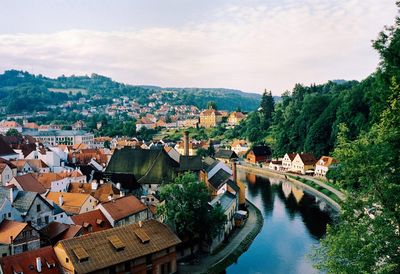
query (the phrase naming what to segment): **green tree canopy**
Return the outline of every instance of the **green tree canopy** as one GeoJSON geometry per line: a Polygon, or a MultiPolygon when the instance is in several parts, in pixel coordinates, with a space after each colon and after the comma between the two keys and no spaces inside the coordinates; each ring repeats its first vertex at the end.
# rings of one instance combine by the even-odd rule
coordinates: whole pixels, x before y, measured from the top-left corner
{"type": "Polygon", "coordinates": [[[165,205],[158,207],[158,212],[164,216],[167,222],[171,224],[175,229],[178,235],[182,238],[187,238],[193,244],[197,240],[209,242],[222,230],[226,221],[226,217],[220,207],[213,208],[209,205],[210,195],[204,183],[198,181],[193,173],[184,173],[176,178],[173,182],[162,186],[160,192],[161,199],[165,201],[165,205]]]}

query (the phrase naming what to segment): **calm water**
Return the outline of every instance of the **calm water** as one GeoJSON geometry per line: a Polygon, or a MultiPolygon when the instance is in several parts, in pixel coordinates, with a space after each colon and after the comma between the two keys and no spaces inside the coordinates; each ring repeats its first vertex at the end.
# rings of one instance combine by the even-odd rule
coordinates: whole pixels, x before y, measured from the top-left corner
{"type": "Polygon", "coordinates": [[[264,225],[260,233],[246,252],[240,256],[237,262],[226,269],[226,272],[230,274],[237,273],[280,273],[284,274],[295,273],[307,274],[317,272],[313,267],[307,256],[311,248],[319,243],[319,239],[324,236],[326,229],[326,225],[332,221],[329,213],[331,211],[324,202],[317,202],[315,197],[305,192],[289,183],[282,180],[257,176],[243,173],[239,174],[241,181],[246,183],[247,198],[260,209],[264,217],[264,225]]]}

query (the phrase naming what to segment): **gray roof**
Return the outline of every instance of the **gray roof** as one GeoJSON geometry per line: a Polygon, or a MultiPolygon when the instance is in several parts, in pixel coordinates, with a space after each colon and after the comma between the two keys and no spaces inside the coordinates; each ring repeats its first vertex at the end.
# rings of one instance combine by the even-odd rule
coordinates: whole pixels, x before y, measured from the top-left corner
{"type": "Polygon", "coordinates": [[[219,161],[214,159],[210,157],[205,157],[207,158],[204,158],[203,162],[203,166],[204,170],[208,173],[209,172],[219,163],[219,161]]]}
{"type": "Polygon", "coordinates": [[[227,159],[234,159],[239,157],[237,155],[234,151],[230,150],[220,149],[215,153],[214,157],[216,158],[227,159]]]}
{"type": "Polygon", "coordinates": [[[223,194],[221,194],[214,198],[210,203],[214,208],[217,204],[221,205],[222,209],[225,211],[233,204],[231,203],[236,203],[236,196],[231,193],[227,191],[223,194]]]}
{"type": "Polygon", "coordinates": [[[230,179],[231,175],[226,171],[223,169],[221,169],[212,176],[212,177],[208,179],[209,183],[216,189],[218,189],[225,183],[230,179]]]}
{"type": "Polygon", "coordinates": [[[227,183],[232,189],[236,191],[237,194],[240,190],[239,186],[233,181],[230,179],[227,181],[227,183]]]}
{"type": "Polygon", "coordinates": [[[19,191],[13,203],[14,208],[15,208],[22,213],[28,212],[31,206],[37,195],[39,195],[39,194],[35,192],[23,191],[19,191]]]}

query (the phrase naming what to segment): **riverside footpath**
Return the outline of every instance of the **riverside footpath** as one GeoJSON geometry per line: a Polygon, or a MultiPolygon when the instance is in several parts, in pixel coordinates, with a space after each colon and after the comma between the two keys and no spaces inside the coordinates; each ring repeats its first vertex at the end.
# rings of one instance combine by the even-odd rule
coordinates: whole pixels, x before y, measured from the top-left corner
{"type": "Polygon", "coordinates": [[[184,265],[178,265],[178,273],[185,274],[208,273],[219,273],[225,270],[230,265],[236,261],[238,257],[246,251],[260,231],[263,225],[263,217],[259,209],[247,200],[249,216],[244,226],[236,230],[230,237],[228,243],[221,247],[217,253],[213,254],[206,254],[198,258],[194,264],[184,265]]]}

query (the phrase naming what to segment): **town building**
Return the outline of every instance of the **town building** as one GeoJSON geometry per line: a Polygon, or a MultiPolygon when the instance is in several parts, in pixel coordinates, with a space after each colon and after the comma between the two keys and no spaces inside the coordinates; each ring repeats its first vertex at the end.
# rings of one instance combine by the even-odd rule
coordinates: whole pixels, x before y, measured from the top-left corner
{"type": "Polygon", "coordinates": [[[246,158],[247,162],[254,164],[264,162],[270,159],[272,154],[270,148],[267,146],[254,146],[253,148],[249,150],[246,154],[246,158]]]}
{"type": "Polygon", "coordinates": [[[245,119],[246,116],[241,112],[235,111],[230,114],[227,120],[228,124],[229,125],[233,126],[238,125],[241,121],[245,119]]]}
{"type": "Polygon", "coordinates": [[[52,246],[48,246],[36,249],[28,251],[18,254],[4,257],[0,258],[0,273],[7,274],[34,274],[38,273],[47,274],[62,274],[61,270],[59,267],[59,263],[52,246]]]}
{"type": "Polygon", "coordinates": [[[83,235],[90,234],[88,233],[96,232],[112,228],[112,226],[100,209],[97,209],[92,211],[72,216],[71,217],[72,221],[75,225],[79,225],[82,226],[83,230],[82,231],[83,235]]]}
{"type": "Polygon", "coordinates": [[[77,274],[94,272],[99,273],[177,273],[176,250],[176,246],[181,243],[180,239],[165,225],[155,220],[150,220],[139,223],[127,225],[116,228],[101,231],[81,237],[61,241],[53,248],[62,267],[63,273],[77,273],[77,274]]]}
{"type": "Polygon", "coordinates": [[[98,200],[88,194],[77,193],[59,192],[50,192],[46,194],[46,198],[56,204],[60,207],[69,215],[75,215],[94,210],[98,204],[98,200]]]}
{"type": "Polygon", "coordinates": [[[305,174],[308,173],[314,173],[315,167],[315,165],[317,161],[312,153],[298,153],[294,159],[292,163],[291,171],[297,173],[305,174]]]}
{"type": "Polygon", "coordinates": [[[112,226],[115,227],[135,223],[149,219],[152,216],[147,206],[140,201],[139,199],[132,195],[129,195],[112,200],[98,205],[98,209],[102,212],[112,226]]]}
{"type": "Polygon", "coordinates": [[[214,157],[218,160],[227,164],[228,164],[237,159],[238,157],[238,156],[234,151],[230,150],[222,149],[218,149],[215,154],[214,157]]]}
{"type": "Polygon", "coordinates": [[[315,167],[315,171],[314,175],[317,176],[325,178],[328,171],[336,166],[338,162],[335,158],[327,156],[322,156],[317,162],[315,167]]]}
{"type": "Polygon", "coordinates": [[[0,252],[2,257],[10,255],[21,253],[26,251],[40,248],[40,236],[38,232],[34,229],[27,223],[14,221],[10,220],[3,220],[0,224],[0,252]]]}
{"type": "Polygon", "coordinates": [[[89,147],[93,145],[94,134],[81,130],[54,130],[42,131],[25,131],[24,134],[29,135],[33,137],[44,144],[47,144],[51,146],[55,146],[61,144],[69,145],[84,144],[88,145],[89,147]]]}
{"type": "Polygon", "coordinates": [[[291,170],[292,166],[292,163],[295,157],[296,157],[296,153],[286,153],[283,158],[282,161],[282,169],[286,171],[291,170]]]}
{"type": "Polygon", "coordinates": [[[205,110],[200,113],[200,121],[199,125],[206,128],[215,127],[222,122],[222,114],[218,111],[214,109],[210,108],[206,110],[205,110]]]}

